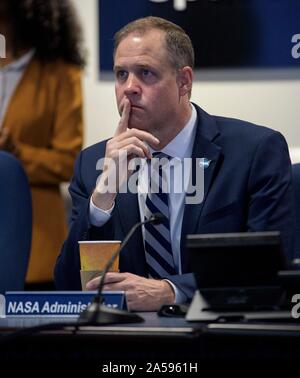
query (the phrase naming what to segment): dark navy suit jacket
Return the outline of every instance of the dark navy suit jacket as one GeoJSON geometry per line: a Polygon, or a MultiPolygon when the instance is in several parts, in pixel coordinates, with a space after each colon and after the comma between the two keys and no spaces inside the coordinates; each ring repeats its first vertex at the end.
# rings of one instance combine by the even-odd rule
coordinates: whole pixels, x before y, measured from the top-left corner
{"type": "MultiPolygon", "coordinates": [[[[185,238],[187,234],[201,233],[236,232],[274,230],[281,231],[285,252],[290,259],[292,252],[293,206],[291,179],[291,167],[287,145],[282,135],[276,131],[239,120],[209,115],[196,105],[198,120],[192,158],[206,158],[212,162],[204,172],[204,199],[201,204],[186,204],[184,212],[181,239],[182,274],[168,277],[186,296],[187,300],[191,299],[196,286],[193,274],[189,272],[189,268],[185,246],[185,238]]],[[[89,200],[100,172],[95,169],[98,159],[104,157],[106,142],[105,140],[82,151],[75,164],[75,172],[69,189],[73,202],[72,220],[68,238],[65,242],[55,268],[55,279],[56,287],[61,290],[81,290],[78,240],[122,240],[136,222],[140,221],[140,217],[137,194],[121,193],[117,195],[115,206],[110,220],[101,228],[92,226],[89,221],[89,200]]],[[[147,277],[146,267],[141,228],[139,229],[122,252],[120,258],[119,267],[121,272],[128,272],[147,277]]]]}

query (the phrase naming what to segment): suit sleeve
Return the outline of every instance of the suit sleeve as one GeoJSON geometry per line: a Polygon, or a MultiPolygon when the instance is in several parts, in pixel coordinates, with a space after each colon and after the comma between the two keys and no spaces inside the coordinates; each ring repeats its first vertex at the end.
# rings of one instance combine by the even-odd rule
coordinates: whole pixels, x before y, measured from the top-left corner
{"type": "Polygon", "coordinates": [[[183,300],[177,303],[180,303],[189,302],[192,300],[194,293],[197,288],[197,286],[195,278],[193,273],[186,273],[184,274],[165,277],[166,279],[170,281],[175,285],[177,290],[180,292],[180,296],[183,300]]]}
{"type": "Polygon", "coordinates": [[[248,188],[249,197],[248,218],[247,226],[249,231],[280,231],[284,250],[288,260],[292,260],[293,250],[294,208],[293,202],[294,200],[292,184],[292,179],[291,164],[287,145],[283,136],[279,132],[274,132],[263,139],[256,148],[256,152],[254,156],[249,177],[248,188]]]}
{"type": "Polygon", "coordinates": [[[56,288],[60,290],[81,290],[80,271],[80,265],[79,246],[78,241],[83,240],[90,240],[113,239],[114,235],[114,228],[112,218],[104,226],[100,227],[91,226],[89,212],[90,197],[93,192],[85,186],[82,179],[81,174],[83,167],[87,167],[87,163],[82,163],[84,153],[80,153],[75,163],[74,174],[69,189],[72,200],[72,215],[70,225],[70,229],[68,237],[64,243],[60,254],[57,260],[54,273],[54,279],[56,288]]]}
{"type": "MultiPolygon", "coordinates": [[[[18,143],[18,155],[24,166],[28,175],[31,184],[39,185],[44,184],[58,184],[64,181],[69,181],[71,177],[75,158],[82,146],[83,132],[83,109],[81,83],[81,72],[79,68],[62,63],[57,66],[58,85],[56,96],[56,107],[53,112],[53,132],[52,137],[47,148],[34,146],[23,143],[18,143]]],[[[41,123],[40,127],[44,127],[41,123]]]]}
{"type": "MultiPolygon", "coordinates": [[[[287,144],[283,136],[277,132],[273,132],[264,135],[257,144],[254,150],[248,178],[247,192],[246,221],[246,230],[250,232],[259,231],[281,231],[282,244],[288,261],[292,261],[293,253],[294,208],[293,202],[294,200],[292,184],[291,165],[287,144]]],[[[191,300],[193,294],[197,287],[193,274],[187,272],[187,274],[165,277],[173,283],[182,294],[186,296],[187,301],[191,300]]]]}

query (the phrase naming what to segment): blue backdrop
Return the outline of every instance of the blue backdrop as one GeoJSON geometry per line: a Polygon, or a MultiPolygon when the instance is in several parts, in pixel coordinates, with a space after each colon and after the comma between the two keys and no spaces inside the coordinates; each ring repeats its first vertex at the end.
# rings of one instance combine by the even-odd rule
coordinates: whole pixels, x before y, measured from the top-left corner
{"type": "Polygon", "coordinates": [[[173,7],[180,2],[176,0],[161,0],[157,2],[150,0],[99,0],[99,32],[100,72],[111,72],[112,67],[113,39],[114,33],[127,23],[137,18],[149,15],[164,17],[182,26],[190,36],[194,44],[196,56],[196,68],[261,68],[300,67],[300,0],[180,0],[186,6],[185,10],[179,11],[173,7]],[[294,45],[294,58],[291,54],[294,45]],[[294,35],[294,42],[291,41],[294,35]]]}

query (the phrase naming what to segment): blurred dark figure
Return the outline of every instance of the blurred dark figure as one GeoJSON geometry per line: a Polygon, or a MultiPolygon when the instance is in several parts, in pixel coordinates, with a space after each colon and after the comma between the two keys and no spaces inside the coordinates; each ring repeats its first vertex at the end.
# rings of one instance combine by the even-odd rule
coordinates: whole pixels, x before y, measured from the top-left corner
{"type": "MultiPolygon", "coordinates": [[[[6,59],[0,59],[0,149],[14,153],[23,163],[31,185],[33,205],[33,236],[30,260],[26,283],[33,284],[38,288],[49,287],[52,281],[54,263],[66,235],[67,227],[63,199],[60,193],[59,184],[71,178],[75,158],[82,145],[83,133],[81,75],[85,62],[83,54],[81,31],[75,12],[68,0],[0,0],[0,33],[6,37],[6,59]]],[[[14,230],[17,238],[19,230],[14,230]]]]}

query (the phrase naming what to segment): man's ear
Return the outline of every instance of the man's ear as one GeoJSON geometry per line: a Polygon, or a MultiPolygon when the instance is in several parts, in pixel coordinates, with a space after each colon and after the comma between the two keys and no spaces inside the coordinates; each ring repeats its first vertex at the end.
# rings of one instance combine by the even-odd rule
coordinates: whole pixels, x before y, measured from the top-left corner
{"type": "Polygon", "coordinates": [[[177,80],[179,91],[179,95],[181,96],[185,96],[185,95],[190,93],[192,88],[193,76],[193,71],[191,67],[187,66],[186,66],[178,70],[178,73],[177,80]]]}

